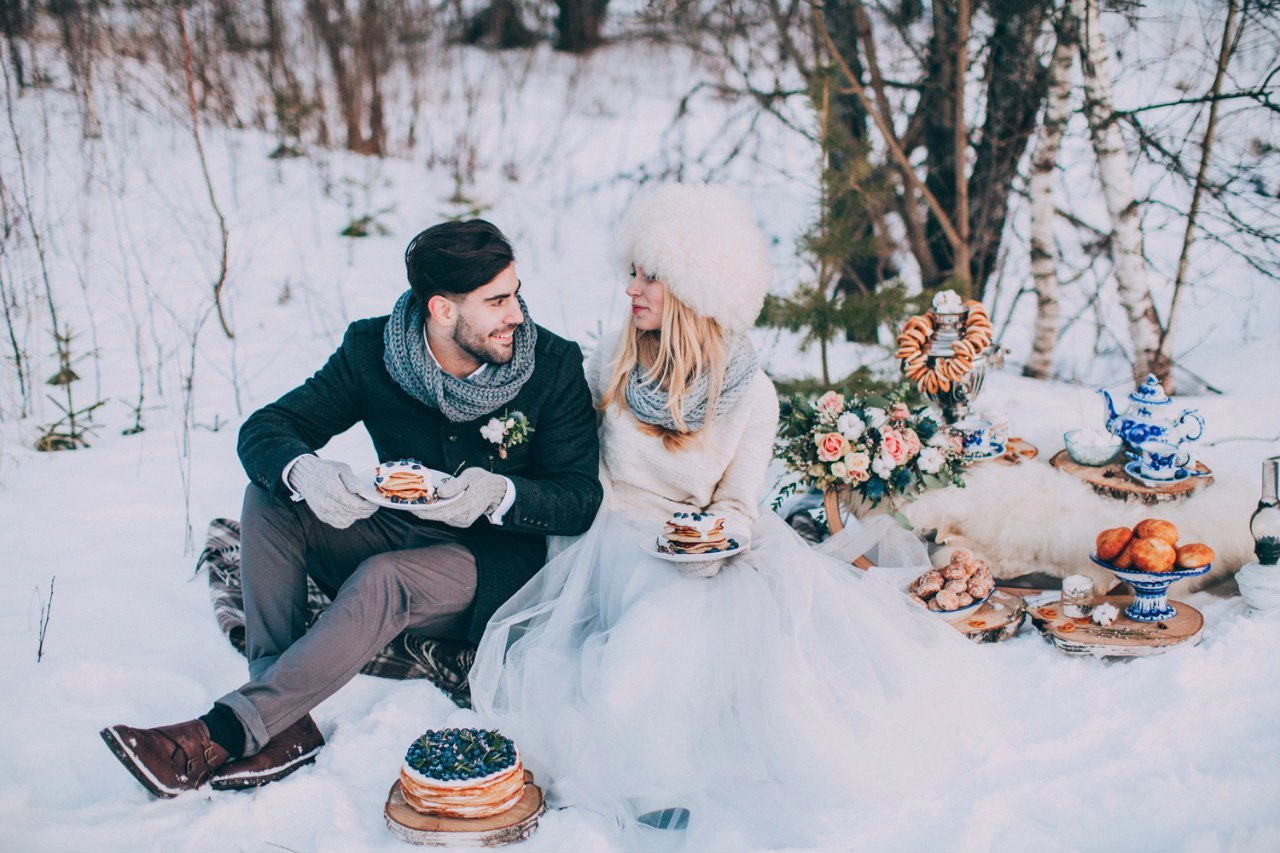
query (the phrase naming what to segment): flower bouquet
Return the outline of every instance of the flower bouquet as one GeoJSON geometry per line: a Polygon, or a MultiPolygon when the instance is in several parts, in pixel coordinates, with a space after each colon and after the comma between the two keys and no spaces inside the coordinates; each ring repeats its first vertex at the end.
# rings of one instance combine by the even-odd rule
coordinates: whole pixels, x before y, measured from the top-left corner
{"type": "Polygon", "coordinates": [[[893,393],[886,397],[870,397],[864,400],[848,400],[840,394],[830,390],[812,403],[802,397],[791,398],[780,423],[776,454],[797,476],[798,483],[822,490],[846,488],[868,505],[875,506],[887,498],[891,511],[899,499],[906,501],[930,488],[952,485],[962,486],[963,455],[959,443],[923,408],[913,411],[893,393]]]}

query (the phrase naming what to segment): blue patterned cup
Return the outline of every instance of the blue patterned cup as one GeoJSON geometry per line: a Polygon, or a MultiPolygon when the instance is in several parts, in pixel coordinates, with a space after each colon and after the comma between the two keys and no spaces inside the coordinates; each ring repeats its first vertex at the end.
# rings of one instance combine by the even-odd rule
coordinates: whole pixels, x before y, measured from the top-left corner
{"type": "Polygon", "coordinates": [[[967,418],[956,422],[953,426],[954,431],[960,438],[964,455],[970,457],[984,457],[1004,452],[1004,444],[996,441],[994,435],[993,424],[987,420],[976,418],[967,418]]]}
{"type": "Polygon", "coordinates": [[[1150,441],[1140,445],[1141,453],[1139,467],[1143,477],[1150,480],[1171,480],[1175,478],[1179,469],[1184,468],[1190,461],[1190,454],[1176,445],[1168,442],[1150,441]]]}

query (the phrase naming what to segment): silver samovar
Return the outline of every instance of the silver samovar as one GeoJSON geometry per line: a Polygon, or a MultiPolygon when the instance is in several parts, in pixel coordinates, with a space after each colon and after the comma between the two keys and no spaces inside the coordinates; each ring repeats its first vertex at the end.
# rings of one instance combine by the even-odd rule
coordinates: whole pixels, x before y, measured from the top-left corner
{"type": "MultiPolygon", "coordinates": [[[[953,424],[969,414],[982,388],[988,370],[1003,367],[1004,355],[999,346],[993,343],[973,358],[971,371],[958,382],[952,382],[949,391],[924,394],[930,403],[940,414],[946,424],[953,424]]],[[[955,356],[953,345],[963,337],[965,324],[969,311],[955,291],[945,290],[935,295],[929,315],[934,328],[926,363],[933,369],[938,359],[955,356]]]]}

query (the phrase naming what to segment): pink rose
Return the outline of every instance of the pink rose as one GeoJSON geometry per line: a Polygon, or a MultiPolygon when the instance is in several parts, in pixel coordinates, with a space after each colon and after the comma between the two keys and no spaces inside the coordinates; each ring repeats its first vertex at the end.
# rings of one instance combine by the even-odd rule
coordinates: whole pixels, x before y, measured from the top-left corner
{"type": "Polygon", "coordinates": [[[838,412],[842,410],[844,406],[844,396],[834,391],[828,391],[819,398],[816,404],[818,409],[830,412],[838,412]]]}
{"type": "Polygon", "coordinates": [[[880,432],[882,453],[887,454],[893,461],[895,467],[901,465],[907,456],[907,450],[904,441],[898,432],[887,427],[883,427],[880,432]]]}
{"type": "Polygon", "coordinates": [[[849,452],[850,448],[848,440],[838,432],[832,432],[817,436],[815,440],[818,448],[818,458],[824,462],[833,462],[839,459],[849,452]]]}
{"type": "Polygon", "coordinates": [[[908,459],[913,458],[920,453],[922,446],[921,442],[916,432],[909,428],[904,427],[900,432],[907,454],[908,459]]]}
{"type": "Polygon", "coordinates": [[[909,409],[905,403],[898,402],[893,404],[890,410],[889,416],[891,420],[907,420],[910,416],[909,409]]]}

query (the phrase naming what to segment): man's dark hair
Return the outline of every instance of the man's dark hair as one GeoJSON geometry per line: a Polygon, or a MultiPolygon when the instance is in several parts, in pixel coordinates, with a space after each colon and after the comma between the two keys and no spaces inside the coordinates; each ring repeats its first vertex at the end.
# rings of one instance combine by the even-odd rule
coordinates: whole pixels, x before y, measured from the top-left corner
{"type": "Polygon", "coordinates": [[[413,238],[406,249],[405,260],[408,280],[416,301],[425,315],[428,302],[433,295],[459,295],[469,293],[491,281],[514,261],[514,253],[508,240],[496,226],[481,218],[441,223],[423,231],[413,238]]]}

